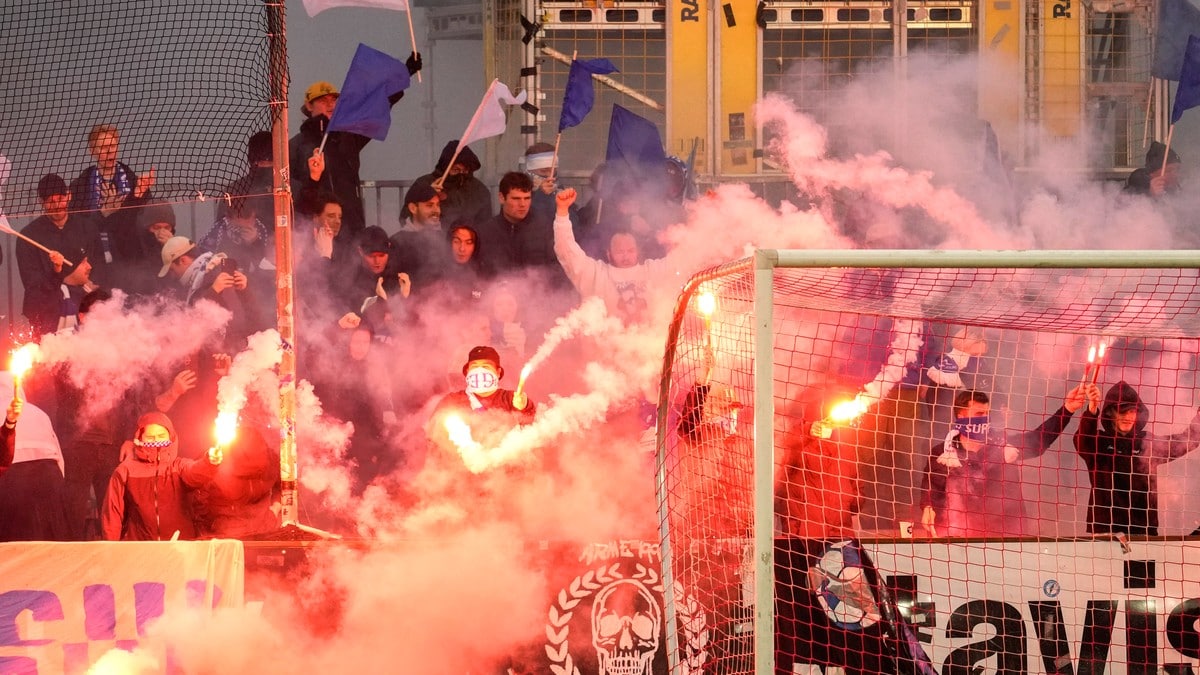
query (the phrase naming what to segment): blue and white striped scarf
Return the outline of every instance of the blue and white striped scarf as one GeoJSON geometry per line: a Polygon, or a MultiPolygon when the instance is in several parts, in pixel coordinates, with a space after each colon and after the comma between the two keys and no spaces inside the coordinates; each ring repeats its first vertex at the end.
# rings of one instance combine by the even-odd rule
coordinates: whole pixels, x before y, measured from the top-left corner
{"type": "MultiPolygon", "coordinates": [[[[84,207],[89,210],[99,208],[101,196],[101,187],[106,180],[101,175],[98,167],[94,166],[89,169],[88,182],[90,189],[84,207]]],[[[132,173],[124,165],[117,163],[111,183],[115,185],[118,194],[124,199],[132,190],[132,173]]]]}

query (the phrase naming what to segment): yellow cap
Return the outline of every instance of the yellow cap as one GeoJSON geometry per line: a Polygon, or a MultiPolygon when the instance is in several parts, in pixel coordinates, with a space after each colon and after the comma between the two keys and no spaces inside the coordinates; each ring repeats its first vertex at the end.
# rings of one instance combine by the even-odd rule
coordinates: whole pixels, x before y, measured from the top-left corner
{"type": "Polygon", "coordinates": [[[339,95],[339,93],[331,83],[324,81],[318,81],[308,87],[305,94],[305,104],[307,105],[316,99],[326,95],[339,95]]]}

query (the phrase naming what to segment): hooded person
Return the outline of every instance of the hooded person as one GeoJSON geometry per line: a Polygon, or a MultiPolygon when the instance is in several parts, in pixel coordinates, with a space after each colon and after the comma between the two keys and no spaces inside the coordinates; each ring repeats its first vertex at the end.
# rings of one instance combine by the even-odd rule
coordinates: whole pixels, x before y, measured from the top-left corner
{"type": "Polygon", "coordinates": [[[228,456],[216,468],[212,481],[198,490],[197,506],[200,534],[205,537],[242,538],[273,531],[279,527],[279,520],[272,508],[280,497],[280,476],[278,456],[268,445],[258,429],[243,425],[229,448],[228,456]]]}
{"type": "Polygon", "coordinates": [[[190,491],[211,482],[222,459],[220,449],[211,448],[204,459],[188,460],[178,457],[178,435],[169,417],[159,412],[149,412],[139,417],[134,438],[121,449],[124,459],[112,475],[101,511],[101,530],[105,540],[139,541],[170,540],[177,534],[180,539],[196,539],[197,529],[189,504],[190,491]]]}
{"type": "Polygon", "coordinates": [[[1180,156],[1161,142],[1151,142],[1146,154],[1144,166],[1133,171],[1127,179],[1124,189],[1125,193],[1158,197],[1178,189],[1181,164],[1180,156]]]}
{"type": "MultiPolygon", "coordinates": [[[[12,457],[10,466],[5,470],[0,469],[0,541],[66,541],[70,539],[65,503],[64,462],[58,439],[47,414],[31,402],[25,401],[15,416],[10,406],[0,438],[6,449],[0,453],[7,456],[10,439],[12,457]]],[[[13,388],[12,373],[0,370],[0,387],[9,390],[13,388]]],[[[16,398],[24,401],[26,397],[22,389],[16,398]]]]}
{"type": "Polygon", "coordinates": [[[457,225],[465,225],[476,229],[494,216],[493,196],[488,187],[473,174],[482,167],[477,155],[467,146],[455,157],[458,140],[451,140],[444,147],[433,172],[414,179],[412,190],[422,185],[431,186],[445,174],[448,167],[450,171],[440,188],[440,219],[442,228],[448,231],[457,225]]]}
{"type": "Polygon", "coordinates": [[[1108,390],[1098,411],[1094,409],[1085,410],[1074,440],[1076,450],[1087,467],[1091,484],[1087,520],[1087,532],[1094,534],[1121,532],[1131,535],[1158,535],[1157,471],[1159,466],[1182,456],[1200,446],[1200,409],[1182,432],[1158,437],[1146,430],[1151,413],[1135,389],[1124,381],[1119,381],[1108,390]]]}

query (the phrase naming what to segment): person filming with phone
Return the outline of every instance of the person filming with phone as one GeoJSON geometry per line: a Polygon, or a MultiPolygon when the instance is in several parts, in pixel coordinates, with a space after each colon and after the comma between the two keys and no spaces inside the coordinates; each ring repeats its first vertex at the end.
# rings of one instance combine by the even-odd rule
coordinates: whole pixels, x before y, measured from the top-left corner
{"type": "Polygon", "coordinates": [[[229,349],[237,350],[243,346],[247,337],[263,327],[260,319],[259,304],[252,299],[248,276],[241,270],[237,260],[223,253],[216,253],[204,250],[186,237],[179,236],[170,238],[164,245],[161,256],[164,264],[158,276],[165,277],[170,274],[179,281],[181,294],[189,305],[204,299],[213,301],[230,311],[233,316],[227,327],[225,345],[229,349]]]}

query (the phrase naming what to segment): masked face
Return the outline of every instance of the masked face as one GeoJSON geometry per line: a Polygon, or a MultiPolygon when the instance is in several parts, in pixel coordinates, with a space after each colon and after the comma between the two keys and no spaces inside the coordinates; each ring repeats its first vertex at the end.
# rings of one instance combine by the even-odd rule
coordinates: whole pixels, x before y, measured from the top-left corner
{"type": "Polygon", "coordinates": [[[499,378],[497,372],[489,365],[474,365],[469,368],[466,375],[466,391],[479,396],[488,396],[496,392],[499,387],[499,378]]]}
{"type": "Polygon", "coordinates": [[[985,414],[968,417],[964,417],[956,418],[953,424],[953,429],[959,433],[960,437],[973,441],[982,442],[986,441],[990,427],[990,423],[989,414],[985,414]]]}

